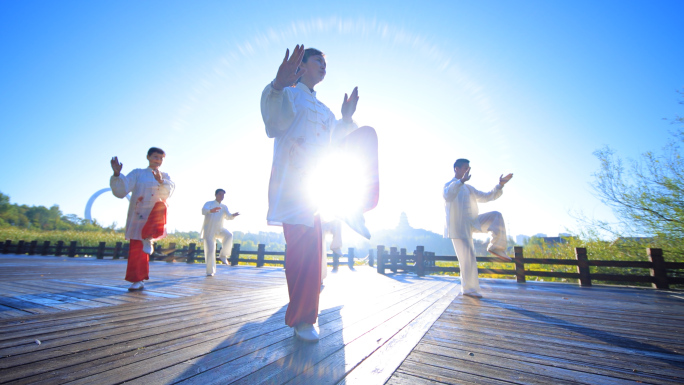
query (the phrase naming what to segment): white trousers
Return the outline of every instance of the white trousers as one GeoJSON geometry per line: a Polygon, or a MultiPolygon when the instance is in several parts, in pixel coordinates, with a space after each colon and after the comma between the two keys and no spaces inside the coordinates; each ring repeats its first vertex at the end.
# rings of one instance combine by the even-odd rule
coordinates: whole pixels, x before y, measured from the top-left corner
{"type": "MultiPolygon", "coordinates": [[[[478,268],[472,239],[452,239],[452,243],[458,259],[459,263],[461,279],[461,293],[479,293],[480,289],[478,277],[478,268]]],[[[481,225],[480,229],[473,228],[473,233],[490,233],[491,239],[488,248],[506,250],[507,246],[507,236],[504,221],[500,212],[489,212],[477,216],[481,225]]]]}
{"type": "Polygon", "coordinates": [[[336,219],[332,221],[328,222],[322,224],[322,230],[323,240],[322,244],[323,250],[322,254],[321,277],[322,280],[326,278],[327,274],[328,266],[328,257],[326,247],[326,243],[325,239],[327,234],[332,234],[332,239],[331,243],[329,247],[331,251],[338,253],[336,254],[342,255],[342,250],[341,221],[336,219]]]}
{"type": "Polygon", "coordinates": [[[217,233],[212,236],[205,234],[204,237],[204,251],[206,263],[206,270],[208,275],[216,273],[216,239],[220,240],[223,246],[220,253],[221,258],[228,257],[231,253],[233,242],[233,237],[232,233],[225,229],[220,229],[217,233]]]}

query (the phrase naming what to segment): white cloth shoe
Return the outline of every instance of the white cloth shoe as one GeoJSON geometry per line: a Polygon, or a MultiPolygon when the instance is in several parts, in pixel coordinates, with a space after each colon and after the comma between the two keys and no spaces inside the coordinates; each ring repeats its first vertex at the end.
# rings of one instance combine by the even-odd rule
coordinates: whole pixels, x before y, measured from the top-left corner
{"type": "Polygon", "coordinates": [[[294,333],[295,337],[303,341],[308,342],[318,342],[320,338],[318,333],[312,324],[303,323],[294,327],[294,333]]]}
{"type": "Polygon", "coordinates": [[[477,292],[465,292],[464,291],[463,296],[467,296],[475,298],[482,298],[482,294],[481,294],[477,292]]]}
{"type": "Polygon", "coordinates": [[[131,285],[128,289],[128,291],[139,291],[144,289],[144,285],[142,281],[138,282],[136,282],[131,285]]]}
{"type": "Polygon", "coordinates": [[[229,264],[226,256],[220,256],[220,260],[226,265],[228,265],[229,264]]]}
{"type": "Polygon", "coordinates": [[[507,254],[504,250],[492,248],[488,248],[487,251],[503,262],[512,262],[512,260],[507,254]]]}
{"type": "Polygon", "coordinates": [[[143,248],[142,247],[143,252],[151,256],[154,251],[153,245],[153,241],[149,238],[147,239],[142,240],[143,248]]]}

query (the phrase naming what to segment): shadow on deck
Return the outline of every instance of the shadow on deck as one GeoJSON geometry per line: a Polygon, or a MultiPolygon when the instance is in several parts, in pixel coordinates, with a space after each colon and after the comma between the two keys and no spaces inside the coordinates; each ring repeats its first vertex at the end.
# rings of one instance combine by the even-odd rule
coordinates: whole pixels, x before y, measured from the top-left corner
{"type": "Polygon", "coordinates": [[[143,292],[129,293],[122,278],[126,261],[0,255],[0,383],[64,383],[215,384],[300,383],[314,384],[527,383],[681,383],[684,378],[684,327],[684,293],[639,289],[604,287],[582,288],[565,284],[533,283],[523,284],[502,280],[481,280],[485,297],[479,300],[458,296],[458,278],[434,276],[421,278],[405,274],[380,275],[365,267],[329,274],[321,298],[319,324],[322,340],[317,344],[304,344],[292,338],[292,331],[283,322],[288,299],[283,269],[220,266],[216,277],[206,277],[204,265],[151,263],[151,279],[143,292]]]}

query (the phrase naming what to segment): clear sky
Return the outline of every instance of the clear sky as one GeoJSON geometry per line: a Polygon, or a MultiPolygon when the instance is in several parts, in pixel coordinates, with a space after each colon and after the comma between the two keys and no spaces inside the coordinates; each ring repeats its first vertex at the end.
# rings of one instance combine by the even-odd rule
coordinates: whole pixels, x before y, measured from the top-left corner
{"type": "MultiPolygon", "coordinates": [[[[329,2],[189,1],[0,1],[0,191],[10,196],[13,203],[50,206],[57,203],[64,212],[83,216],[86,202],[93,193],[108,186],[111,156],[118,155],[126,172],[146,165],[146,149],[156,145],[168,152],[163,168],[178,186],[170,204],[169,229],[199,231],[202,221],[200,209],[218,187],[226,188],[228,208],[244,214],[228,228],[243,231],[279,231],[266,225],[267,189],[273,142],[266,137],[259,109],[260,91],[273,79],[285,50],[299,43],[325,51],[329,74],[317,87],[318,97],[339,115],[343,94],[358,86],[360,98],[355,121],[377,128],[380,144],[381,197],[379,206],[366,217],[371,230],[395,227],[402,210],[407,213],[411,226],[441,232],[444,214],[441,189],[452,176],[453,160],[464,156],[472,161],[472,185],[484,191],[493,187],[502,173],[515,173],[499,201],[482,206],[480,211],[499,210],[504,214],[510,235],[544,233],[551,235],[578,227],[570,213],[578,211],[603,219],[612,219],[611,213],[592,194],[590,184],[599,165],[592,152],[608,144],[626,159],[664,146],[672,126],[662,119],[682,114],[678,92],[684,85],[684,1],[359,1],[329,2]]],[[[106,193],[95,202],[92,215],[102,224],[125,223],[126,203],[106,193]]]]}

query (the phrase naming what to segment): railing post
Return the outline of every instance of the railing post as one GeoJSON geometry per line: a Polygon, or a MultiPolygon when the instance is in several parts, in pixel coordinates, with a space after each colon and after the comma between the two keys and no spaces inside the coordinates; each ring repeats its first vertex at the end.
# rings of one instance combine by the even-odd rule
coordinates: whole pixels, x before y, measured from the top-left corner
{"type": "Polygon", "coordinates": [[[653,280],[652,287],[659,289],[669,289],[669,285],[667,273],[667,268],[666,270],[662,249],[656,248],[648,248],[647,251],[650,260],[652,264],[652,266],[650,270],[650,274],[653,280]]]}
{"type": "Polygon", "coordinates": [[[425,276],[424,246],[417,246],[416,249],[415,253],[416,261],[415,263],[416,267],[416,274],[419,276],[425,276]]]}
{"type": "Polygon", "coordinates": [[[265,255],[264,256],[265,250],[265,244],[258,244],[257,257],[257,262],[256,267],[263,267],[264,263],[265,255]]]}
{"type": "Polygon", "coordinates": [[[196,245],[195,243],[190,243],[188,248],[187,257],[186,263],[191,264],[195,263],[196,245]]]}
{"type": "Polygon", "coordinates": [[[99,242],[98,248],[96,256],[96,259],[103,259],[104,257],[105,252],[106,242],[99,242]]]}
{"type": "Polygon", "coordinates": [[[62,255],[62,251],[64,246],[64,241],[60,240],[59,242],[58,240],[55,251],[55,256],[60,256],[62,255]]]}
{"type": "Polygon", "coordinates": [[[405,271],[406,273],[407,269],[407,261],[406,248],[401,248],[400,251],[400,260],[399,267],[405,271]]]}
{"type": "Polygon", "coordinates": [[[4,246],[2,252],[4,254],[8,254],[11,246],[12,241],[11,240],[7,240],[4,242],[4,246]]]}
{"type": "Polygon", "coordinates": [[[586,252],[586,248],[575,248],[575,252],[576,258],[578,262],[577,269],[579,275],[580,285],[586,287],[592,286],[591,282],[590,271],[588,263],[588,258],[586,252]]]}
{"type": "Polygon", "coordinates": [[[70,244],[68,251],[68,256],[73,258],[76,254],[77,245],[77,241],[71,241],[70,244]]]}
{"type": "Polygon", "coordinates": [[[394,274],[397,272],[397,263],[398,255],[397,248],[395,247],[390,247],[390,256],[391,266],[390,268],[394,274]]]}
{"type": "Polygon", "coordinates": [[[43,245],[41,249],[41,253],[40,254],[44,256],[48,255],[49,251],[50,243],[52,242],[48,241],[44,241],[43,245]]]}
{"type": "Polygon", "coordinates": [[[113,259],[119,259],[121,252],[122,246],[122,242],[116,242],[113,252],[113,259]]]}
{"type": "Polygon", "coordinates": [[[38,241],[36,240],[34,240],[30,242],[29,247],[28,255],[35,255],[38,241]]]}
{"type": "Polygon", "coordinates": [[[337,271],[339,266],[339,254],[333,252],[333,271],[337,271]]]}
{"type": "Polygon", "coordinates": [[[348,251],[348,267],[351,269],[355,268],[354,267],[355,249],[353,248],[349,248],[348,251]]]}
{"type": "Polygon", "coordinates": [[[516,277],[517,283],[525,283],[526,281],[524,266],[523,255],[523,247],[515,246],[514,249],[514,260],[516,273],[516,277]]]}
{"type": "Polygon", "coordinates": [[[369,259],[368,257],[368,262],[370,267],[374,267],[375,263],[375,258],[374,251],[373,249],[369,249],[368,253],[369,259]]]}
{"type": "Polygon", "coordinates": [[[24,254],[23,248],[24,250],[25,241],[20,239],[17,245],[16,254],[22,255],[23,254],[24,254]]]}
{"type": "Polygon", "coordinates": [[[238,265],[239,259],[240,249],[241,245],[237,243],[234,243],[231,251],[230,262],[230,266],[234,266],[238,265]]]}
{"type": "Polygon", "coordinates": [[[377,272],[384,275],[385,273],[385,263],[384,246],[378,244],[377,249],[377,272]]]}

